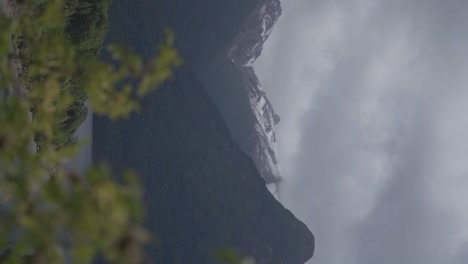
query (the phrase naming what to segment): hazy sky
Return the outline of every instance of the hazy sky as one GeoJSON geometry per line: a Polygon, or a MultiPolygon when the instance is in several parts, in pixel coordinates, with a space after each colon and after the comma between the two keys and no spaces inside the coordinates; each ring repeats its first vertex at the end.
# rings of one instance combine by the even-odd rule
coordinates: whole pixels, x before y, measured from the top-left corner
{"type": "Polygon", "coordinates": [[[83,175],[91,164],[92,160],[92,127],[93,119],[92,110],[89,104],[87,102],[88,113],[85,121],[81,125],[76,132],[76,135],[79,141],[85,144],[78,152],[76,156],[69,161],[64,164],[66,168],[72,171],[76,172],[83,175]]]}
{"type": "Polygon", "coordinates": [[[283,0],[283,13],[255,66],[263,86],[282,120],[277,129],[280,157],[286,179],[282,191],[282,202],[308,225],[316,237],[316,252],[311,264],[468,264],[468,0],[283,0]]]}

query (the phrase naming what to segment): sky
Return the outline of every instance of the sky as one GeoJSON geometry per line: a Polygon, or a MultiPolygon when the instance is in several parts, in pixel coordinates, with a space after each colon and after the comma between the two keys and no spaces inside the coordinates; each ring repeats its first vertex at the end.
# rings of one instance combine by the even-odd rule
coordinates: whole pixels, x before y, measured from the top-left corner
{"type": "Polygon", "coordinates": [[[282,120],[276,128],[280,160],[285,176],[280,200],[299,218],[306,223],[316,237],[316,251],[310,263],[323,264],[464,264],[468,262],[468,152],[468,0],[282,0],[283,14],[266,44],[263,53],[254,65],[267,94],[282,120]]]}
{"type": "Polygon", "coordinates": [[[86,105],[88,108],[87,116],[84,122],[80,126],[76,132],[76,136],[78,141],[85,145],[81,148],[78,152],[72,159],[65,162],[64,164],[65,168],[71,171],[76,172],[80,174],[84,174],[91,164],[92,162],[92,134],[93,112],[91,107],[87,102],[86,105]]]}

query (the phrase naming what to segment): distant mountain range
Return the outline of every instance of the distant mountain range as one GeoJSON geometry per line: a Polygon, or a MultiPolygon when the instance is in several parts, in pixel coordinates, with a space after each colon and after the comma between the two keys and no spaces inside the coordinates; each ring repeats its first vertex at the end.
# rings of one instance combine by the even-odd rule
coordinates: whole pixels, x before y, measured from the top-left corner
{"type": "Polygon", "coordinates": [[[148,246],[149,263],[215,263],[211,254],[218,249],[231,248],[255,259],[257,263],[302,264],[312,257],[314,250],[314,238],[308,228],[279,203],[266,188],[266,183],[277,183],[283,178],[277,159],[274,126],[279,120],[259,83],[251,64],[260,54],[264,43],[281,13],[279,0],[154,0],[119,0],[110,7],[110,30],[107,42],[127,43],[147,59],[157,54],[157,45],[164,40],[164,29],[167,25],[175,31],[177,47],[185,58],[185,65],[176,71],[174,80],[166,84],[155,93],[144,99],[142,112],[125,121],[113,122],[97,116],[93,122],[93,160],[108,160],[117,173],[127,167],[137,170],[145,188],[145,201],[147,212],[147,225],[159,242],[148,246]]]}

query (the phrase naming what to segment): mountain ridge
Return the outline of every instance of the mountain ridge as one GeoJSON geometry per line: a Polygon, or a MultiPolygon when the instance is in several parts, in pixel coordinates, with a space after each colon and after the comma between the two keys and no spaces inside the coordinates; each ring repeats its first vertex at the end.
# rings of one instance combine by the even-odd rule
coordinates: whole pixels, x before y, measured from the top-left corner
{"type": "Polygon", "coordinates": [[[254,160],[243,151],[235,136],[236,132],[226,122],[226,116],[219,112],[218,103],[214,102],[207,90],[217,90],[221,98],[228,98],[223,92],[232,92],[239,96],[238,100],[230,97],[229,103],[251,113],[237,117],[246,118],[246,127],[256,120],[252,114],[248,94],[238,87],[244,84],[232,63],[223,63],[213,71],[205,71],[201,66],[212,64],[220,49],[225,51],[235,37],[235,32],[252,12],[252,0],[235,2],[228,0],[204,0],[196,3],[186,0],[163,1],[123,0],[115,1],[110,10],[110,30],[107,42],[128,44],[147,60],[157,53],[156,45],[164,40],[164,29],[167,24],[175,31],[177,48],[185,55],[186,64],[176,71],[174,80],[163,85],[157,92],[146,97],[142,102],[143,112],[133,115],[127,120],[114,122],[98,116],[93,119],[93,161],[108,160],[116,174],[129,167],[137,171],[145,190],[146,224],[159,242],[150,244],[147,249],[150,263],[215,264],[211,254],[220,249],[231,248],[246,256],[251,256],[260,264],[302,264],[312,257],[315,246],[314,236],[307,227],[273,197],[267,188],[254,160]],[[216,40],[212,40],[214,29],[209,27],[214,17],[223,17],[218,13],[236,9],[243,2],[245,7],[237,9],[240,14],[230,14],[230,21],[219,20],[219,34],[226,33],[216,40]],[[200,72],[209,72],[216,81],[207,86],[200,72]],[[177,11],[185,3],[198,9],[177,11]],[[225,33],[224,28],[233,28],[225,33]],[[230,86],[237,89],[226,89],[230,86]],[[217,71],[222,74],[215,76],[217,71]]]}
{"type": "Polygon", "coordinates": [[[263,45],[270,35],[277,21],[282,14],[282,9],[280,0],[262,0],[257,6],[254,11],[244,23],[243,27],[234,40],[227,56],[237,65],[242,66],[251,66],[256,59],[261,55],[263,49],[263,45]]]}
{"type": "Polygon", "coordinates": [[[261,54],[264,44],[271,33],[275,24],[283,12],[279,0],[261,0],[256,6],[253,13],[245,20],[239,32],[231,43],[225,59],[214,66],[204,79],[207,89],[225,117],[234,137],[243,150],[253,159],[262,176],[268,184],[280,184],[284,178],[278,158],[278,152],[275,131],[275,126],[279,123],[280,119],[263,89],[252,65],[261,54]],[[237,79],[235,87],[227,85],[229,89],[238,89],[228,97],[219,95],[218,87],[222,84],[213,80],[213,76],[225,74],[237,79]],[[226,101],[232,98],[241,98],[235,102],[244,101],[249,102],[243,105],[244,111],[239,111],[238,105],[233,105],[226,101]],[[236,93],[244,93],[247,95],[233,95],[236,93]]]}

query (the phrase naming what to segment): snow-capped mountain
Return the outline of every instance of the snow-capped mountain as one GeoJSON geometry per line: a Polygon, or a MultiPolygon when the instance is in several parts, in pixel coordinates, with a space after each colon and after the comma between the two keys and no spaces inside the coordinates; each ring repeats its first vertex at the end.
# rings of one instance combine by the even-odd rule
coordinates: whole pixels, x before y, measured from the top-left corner
{"type": "Polygon", "coordinates": [[[228,54],[228,56],[237,71],[241,73],[245,88],[248,94],[251,111],[254,115],[255,120],[253,133],[250,133],[250,137],[256,137],[248,142],[254,142],[254,146],[241,146],[254,161],[261,174],[267,183],[277,183],[281,181],[282,177],[282,172],[277,157],[277,146],[274,126],[281,120],[275,112],[262,87],[254,70],[251,65],[260,56],[265,42],[268,38],[272,30],[275,23],[282,13],[281,5],[279,0],[262,0],[254,12],[245,23],[242,30],[237,36],[228,54]]]}

